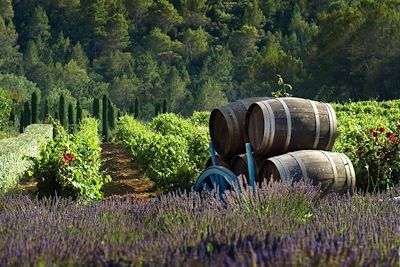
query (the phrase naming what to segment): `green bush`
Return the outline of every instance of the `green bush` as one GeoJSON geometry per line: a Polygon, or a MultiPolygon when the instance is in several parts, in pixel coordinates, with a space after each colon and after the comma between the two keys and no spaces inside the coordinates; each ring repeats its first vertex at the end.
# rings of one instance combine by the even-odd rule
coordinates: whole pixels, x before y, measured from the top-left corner
{"type": "Polygon", "coordinates": [[[20,179],[32,165],[32,161],[28,157],[36,158],[40,153],[40,147],[48,142],[52,139],[53,131],[52,125],[36,124],[26,126],[25,132],[21,134],[17,137],[6,139],[0,141],[0,185],[0,192],[5,192],[15,187],[20,179]]]}
{"type": "Polygon", "coordinates": [[[90,200],[98,200],[102,198],[102,194],[101,189],[104,184],[110,181],[110,176],[103,176],[100,170],[101,164],[101,155],[100,138],[98,132],[98,120],[86,118],[82,120],[79,131],[74,135],[70,135],[59,125],[57,125],[57,136],[45,147],[41,151],[40,156],[34,159],[34,166],[32,170],[34,178],[38,181],[38,191],[40,196],[48,196],[56,194],[63,197],[71,197],[75,199],[90,200]]]}
{"type": "Polygon", "coordinates": [[[209,125],[210,112],[194,112],[190,119],[193,124],[206,127],[210,126],[209,125]]]}
{"type": "Polygon", "coordinates": [[[0,88],[0,132],[4,130],[5,128],[9,123],[9,117],[12,107],[12,102],[7,95],[6,91],[4,89],[0,88]]]}

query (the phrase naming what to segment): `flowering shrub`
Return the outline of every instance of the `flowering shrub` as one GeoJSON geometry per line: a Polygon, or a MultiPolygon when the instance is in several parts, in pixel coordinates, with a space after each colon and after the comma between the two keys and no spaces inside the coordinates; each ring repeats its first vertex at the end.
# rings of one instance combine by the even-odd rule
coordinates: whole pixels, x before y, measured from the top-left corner
{"type": "Polygon", "coordinates": [[[0,140],[0,192],[4,193],[15,187],[20,179],[32,166],[32,162],[29,158],[36,158],[40,153],[41,146],[46,144],[52,139],[53,133],[53,129],[52,125],[37,124],[33,124],[26,127],[24,133],[23,133],[16,137],[0,140]]]}
{"type": "Polygon", "coordinates": [[[241,195],[228,194],[226,200],[227,206],[222,206],[218,195],[212,195],[204,199],[193,193],[182,195],[171,194],[144,202],[130,199],[122,200],[110,200],[78,206],[74,201],[58,198],[37,200],[26,197],[10,198],[1,201],[0,224],[0,266],[284,266],[399,266],[399,230],[400,205],[388,200],[387,194],[373,194],[349,196],[330,195],[321,200],[317,198],[319,192],[317,188],[301,183],[293,185],[272,182],[257,190],[255,199],[248,190],[241,195]]]}
{"type": "Polygon", "coordinates": [[[42,149],[40,156],[34,159],[33,175],[38,182],[38,192],[40,196],[57,195],[65,197],[71,197],[76,199],[93,200],[97,200],[102,198],[102,194],[101,189],[104,184],[110,181],[110,177],[103,176],[100,170],[101,164],[101,153],[100,141],[98,131],[98,120],[86,118],[81,122],[79,131],[74,135],[68,134],[60,125],[56,125],[57,135],[47,146],[42,149]]]}
{"type": "Polygon", "coordinates": [[[359,178],[366,177],[358,180],[358,187],[369,191],[373,191],[386,189],[392,187],[400,181],[400,136],[400,125],[398,125],[394,131],[389,131],[382,127],[378,129],[372,128],[365,132],[363,136],[359,136],[358,140],[359,146],[355,153],[361,164],[357,165],[358,169],[357,172],[361,174],[359,178]]]}
{"type": "Polygon", "coordinates": [[[365,191],[372,191],[385,189],[393,186],[399,182],[400,174],[398,165],[399,159],[399,143],[398,136],[400,131],[397,126],[400,117],[399,100],[381,102],[373,101],[358,102],[343,104],[333,104],[338,118],[338,136],[334,148],[336,151],[344,153],[350,157],[356,172],[357,187],[365,191]]]}

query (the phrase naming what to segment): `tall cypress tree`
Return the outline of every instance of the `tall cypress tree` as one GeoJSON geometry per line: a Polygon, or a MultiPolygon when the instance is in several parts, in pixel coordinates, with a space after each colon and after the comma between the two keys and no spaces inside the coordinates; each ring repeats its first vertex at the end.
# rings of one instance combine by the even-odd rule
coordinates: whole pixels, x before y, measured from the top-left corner
{"type": "Polygon", "coordinates": [[[161,107],[160,103],[157,103],[155,107],[155,116],[156,116],[160,113],[161,107]]]}
{"type": "Polygon", "coordinates": [[[69,103],[68,108],[68,118],[69,128],[70,132],[73,132],[75,123],[74,111],[72,103],[69,103]]]}
{"type": "Polygon", "coordinates": [[[100,119],[100,102],[98,98],[94,98],[93,103],[93,117],[99,119],[100,119]]]}
{"type": "Polygon", "coordinates": [[[66,130],[67,128],[67,114],[66,110],[65,99],[63,94],[60,95],[59,108],[59,117],[60,123],[66,130]]]}
{"type": "Polygon", "coordinates": [[[112,104],[111,100],[108,100],[108,120],[110,129],[113,130],[115,127],[115,110],[113,105],[112,104]]]}
{"type": "Polygon", "coordinates": [[[133,103],[129,106],[128,113],[132,115],[133,115],[135,111],[135,105],[133,103]]]}
{"type": "Polygon", "coordinates": [[[137,96],[135,99],[134,113],[134,117],[136,120],[139,116],[139,109],[140,111],[139,104],[139,99],[137,96]]]}
{"type": "Polygon", "coordinates": [[[24,127],[24,113],[23,109],[21,109],[20,118],[20,127],[19,129],[20,133],[23,133],[24,127]]]}
{"type": "Polygon", "coordinates": [[[36,91],[34,91],[31,96],[31,111],[32,117],[31,119],[32,123],[38,123],[39,121],[39,109],[38,96],[36,91]]]}
{"type": "Polygon", "coordinates": [[[29,125],[31,124],[31,112],[30,105],[28,101],[26,101],[24,105],[24,116],[23,123],[24,121],[23,126],[24,128],[29,125]]]}
{"type": "Polygon", "coordinates": [[[48,120],[49,114],[49,106],[47,98],[45,101],[44,107],[43,122],[46,122],[47,118],[48,120]]]}
{"type": "Polygon", "coordinates": [[[108,113],[108,97],[105,95],[104,94],[102,105],[103,103],[102,114],[102,133],[105,141],[108,141],[110,136],[109,135],[109,130],[108,113]]]}
{"type": "Polygon", "coordinates": [[[82,120],[82,110],[79,99],[77,102],[77,110],[76,119],[76,123],[79,124],[82,120]]]}
{"type": "Polygon", "coordinates": [[[162,113],[167,113],[167,103],[166,99],[164,99],[163,104],[163,108],[162,113]]]}

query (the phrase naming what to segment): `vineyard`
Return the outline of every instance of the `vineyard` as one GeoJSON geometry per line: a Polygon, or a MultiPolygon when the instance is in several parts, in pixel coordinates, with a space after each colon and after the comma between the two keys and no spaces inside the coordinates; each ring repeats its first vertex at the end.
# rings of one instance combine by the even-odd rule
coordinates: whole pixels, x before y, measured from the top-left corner
{"type": "Polygon", "coordinates": [[[255,192],[244,186],[241,193],[227,191],[222,202],[220,195],[213,192],[203,196],[192,191],[194,184],[209,160],[209,112],[196,112],[190,117],[186,118],[170,113],[161,114],[146,123],[128,115],[121,116],[107,139],[124,146],[131,159],[144,175],[150,179],[161,195],[144,201],[130,197],[104,199],[102,187],[113,182],[101,167],[104,163],[101,154],[101,120],[85,117],[69,134],[57,121],[52,125],[34,124],[26,127],[24,133],[16,137],[1,139],[0,188],[3,193],[0,205],[0,266],[45,266],[49,265],[84,266],[212,266],[399,266],[400,230],[398,226],[400,207],[395,197],[400,195],[399,181],[400,177],[400,100],[383,102],[371,101],[332,105],[336,111],[338,131],[333,151],[345,153],[353,164],[357,178],[355,194],[330,194],[321,198],[321,188],[307,183],[265,182],[255,188],[255,192]],[[27,180],[36,181],[36,194],[32,196],[19,193],[16,186],[20,182],[27,180]]]}

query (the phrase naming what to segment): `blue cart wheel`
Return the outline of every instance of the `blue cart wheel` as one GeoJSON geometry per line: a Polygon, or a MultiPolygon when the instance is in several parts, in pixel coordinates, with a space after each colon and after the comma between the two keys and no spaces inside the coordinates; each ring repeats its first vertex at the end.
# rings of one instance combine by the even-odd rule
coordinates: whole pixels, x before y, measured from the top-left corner
{"type": "Polygon", "coordinates": [[[210,192],[217,188],[220,194],[227,190],[234,188],[239,188],[239,182],[236,175],[230,170],[224,167],[220,166],[212,166],[204,170],[197,180],[194,189],[197,192],[210,192]]]}

